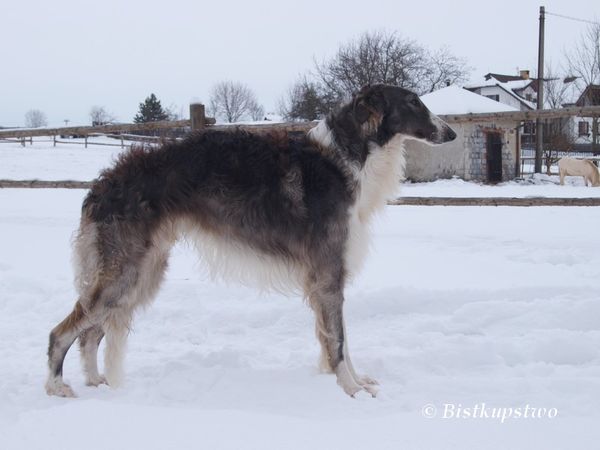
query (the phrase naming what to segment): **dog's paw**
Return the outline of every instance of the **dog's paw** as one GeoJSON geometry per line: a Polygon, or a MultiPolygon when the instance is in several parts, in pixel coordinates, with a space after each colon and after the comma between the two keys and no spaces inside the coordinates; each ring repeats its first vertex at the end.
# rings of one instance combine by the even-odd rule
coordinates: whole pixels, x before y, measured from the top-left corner
{"type": "Polygon", "coordinates": [[[354,398],[358,392],[363,391],[369,393],[372,397],[376,397],[378,390],[376,387],[377,382],[368,376],[359,377],[355,378],[352,371],[350,371],[348,366],[344,360],[338,366],[335,371],[338,385],[343,389],[345,393],[354,398]]]}
{"type": "Polygon", "coordinates": [[[359,383],[362,389],[367,392],[374,398],[376,397],[378,392],[378,388],[376,386],[378,385],[377,381],[374,380],[368,377],[362,377],[359,381],[359,383]],[[364,380],[369,380],[367,381],[362,381],[364,380]]]}
{"type": "Polygon", "coordinates": [[[102,384],[108,385],[108,383],[106,379],[103,375],[98,375],[94,376],[89,376],[86,381],[86,385],[96,387],[102,384]]]}
{"type": "Polygon", "coordinates": [[[77,397],[77,396],[69,385],[65,384],[62,380],[58,379],[51,379],[47,381],[45,387],[47,395],[51,395],[68,398],[73,398],[77,397]]]}
{"type": "Polygon", "coordinates": [[[361,385],[366,385],[364,384],[371,385],[379,385],[379,382],[369,376],[365,375],[358,375],[357,378],[357,382],[361,385]]]}

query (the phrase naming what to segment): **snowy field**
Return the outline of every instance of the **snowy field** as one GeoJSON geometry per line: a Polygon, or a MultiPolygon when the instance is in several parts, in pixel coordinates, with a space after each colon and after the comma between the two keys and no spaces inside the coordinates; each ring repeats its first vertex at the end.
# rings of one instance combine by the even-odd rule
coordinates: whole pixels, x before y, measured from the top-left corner
{"type": "MultiPolygon", "coordinates": [[[[0,179],[12,179],[69,180],[88,181],[96,178],[101,170],[110,165],[122,150],[120,147],[94,146],[93,142],[118,144],[119,141],[104,137],[89,138],[90,146],[86,149],[83,145],[67,144],[58,144],[54,148],[51,142],[43,142],[50,138],[41,138],[32,145],[24,147],[17,143],[0,143],[0,179]]],[[[405,183],[402,189],[403,195],[409,196],[438,197],[560,197],[600,197],[600,189],[588,188],[584,186],[582,177],[567,177],[565,186],[560,186],[558,176],[549,176],[541,175],[533,179],[528,176],[524,181],[501,183],[497,185],[482,185],[457,179],[449,180],[442,180],[432,183],[405,183]]],[[[83,142],[83,139],[73,139],[69,142],[83,142]]]]}
{"type": "MultiPolygon", "coordinates": [[[[382,387],[376,400],[362,394],[351,400],[336,384],[333,376],[317,373],[318,349],[311,312],[301,299],[213,281],[207,278],[192,251],[182,245],[175,248],[165,285],[151,308],[138,314],[129,341],[125,385],[118,390],[85,387],[75,346],[66,359],[65,376],[80,397],[76,399],[49,398],[44,391],[47,340],[50,329],[70,311],[75,299],[70,261],[70,237],[76,228],[84,190],[0,189],[0,450],[43,449],[363,449],[593,449],[598,447],[600,410],[600,240],[598,236],[600,208],[548,207],[528,208],[490,207],[389,207],[375,223],[372,250],[362,275],[347,289],[346,311],[350,350],[358,370],[378,379],[382,387]],[[483,408],[489,414],[514,412],[504,421],[472,412],[483,408]],[[531,417],[531,408],[545,408],[542,417],[531,417]],[[461,417],[450,417],[449,411],[461,407],[461,417]],[[515,418],[517,409],[523,414],[528,407],[529,417],[515,418]]],[[[121,150],[117,148],[71,146],[45,147],[41,143],[24,149],[14,144],[0,144],[0,178],[91,179],[121,150]]],[[[403,195],[446,196],[598,196],[600,189],[582,187],[575,178],[565,187],[543,177],[535,182],[486,186],[454,180],[403,185],[403,195]]]]}

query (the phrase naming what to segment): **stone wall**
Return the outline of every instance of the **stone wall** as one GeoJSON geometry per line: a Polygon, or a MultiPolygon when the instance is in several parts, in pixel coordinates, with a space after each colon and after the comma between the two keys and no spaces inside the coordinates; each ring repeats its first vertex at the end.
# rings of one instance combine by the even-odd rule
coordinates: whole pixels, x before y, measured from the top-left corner
{"type": "Polygon", "coordinates": [[[407,156],[406,177],[413,181],[431,181],[442,178],[449,178],[456,176],[465,180],[469,180],[486,182],[488,178],[487,157],[487,131],[501,132],[503,180],[510,180],[516,177],[516,163],[517,135],[515,131],[515,126],[512,122],[502,123],[470,123],[451,124],[451,126],[458,133],[455,141],[434,147],[415,141],[406,141],[407,156]]]}

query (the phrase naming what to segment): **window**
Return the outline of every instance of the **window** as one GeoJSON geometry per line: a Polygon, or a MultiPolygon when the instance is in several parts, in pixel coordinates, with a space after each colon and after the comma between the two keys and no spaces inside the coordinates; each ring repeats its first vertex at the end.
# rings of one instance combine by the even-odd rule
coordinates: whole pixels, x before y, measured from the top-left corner
{"type": "Polygon", "coordinates": [[[535,122],[525,122],[524,125],[523,134],[535,134],[535,122]]]}
{"type": "Polygon", "coordinates": [[[499,99],[499,95],[497,94],[495,95],[486,95],[485,97],[489,98],[498,102],[500,101],[499,99]]]}
{"type": "Polygon", "coordinates": [[[580,121],[578,124],[578,132],[579,136],[588,136],[589,134],[589,123],[586,121],[580,121]]]}

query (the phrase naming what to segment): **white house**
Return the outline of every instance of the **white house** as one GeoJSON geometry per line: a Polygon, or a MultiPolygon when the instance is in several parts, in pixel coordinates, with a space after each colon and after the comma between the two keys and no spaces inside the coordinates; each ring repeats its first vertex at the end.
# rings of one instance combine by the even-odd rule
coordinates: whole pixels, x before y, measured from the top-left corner
{"type": "MultiPolygon", "coordinates": [[[[441,146],[431,147],[416,141],[407,141],[407,154],[406,177],[414,181],[426,181],[457,176],[463,179],[493,182],[512,179],[517,175],[519,157],[518,152],[518,130],[513,120],[495,120],[483,122],[468,121],[450,124],[457,134],[456,140],[441,146]]],[[[425,105],[434,113],[440,115],[449,115],[475,113],[490,113],[506,111],[518,111],[517,108],[483,97],[467,90],[456,86],[450,86],[420,97],[425,105]]]]}
{"type": "MultiPolygon", "coordinates": [[[[594,151],[600,150],[600,128],[598,119],[578,117],[573,117],[573,127],[575,138],[575,150],[585,150],[592,147],[595,141],[594,151]]],[[[600,106],[600,85],[589,84],[586,88],[575,102],[574,105],[583,107],[588,106],[600,106]]]]}
{"type": "Polygon", "coordinates": [[[520,75],[514,76],[489,73],[484,76],[485,80],[484,82],[465,87],[465,89],[493,100],[513,107],[522,111],[531,110],[536,108],[537,96],[537,81],[529,78],[529,71],[521,71],[520,75]]]}
{"type": "MultiPolygon", "coordinates": [[[[529,77],[529,71],[523,70],[517,75],[508,75],[493,73],[489,73],[484,76],[484,82],[465,87],[470,91],[499,102],[516,108],[523,111],[537,108],[538,81],[529,77]]],[[[548,125],[545,141],[546,146],[566,146],[570,148],[552,148],[551,150],[563,150],[590,151],[594,137],[598,135],[598,129],[594,134],[594,127],[598,127],[597,122],[591,118],[579,117],[571,117],[563,119],[558,119],[548,125]],[[553,143],[547,141],[549,135],[560,133],[565,139],[555,139],[553,143]]],[[[546,85],[544,103],[546,109],[574,106],[585,106],[600,105],[600,85],[590,85],[582,92],[578,86],[576,77],[567,77],[559,79],[545,79],[546,85]]],[[[526,122],[521,132],[521,146],[525,149],[532,149],[535,145],[536,137],[535,122],[526,122]]]]}

